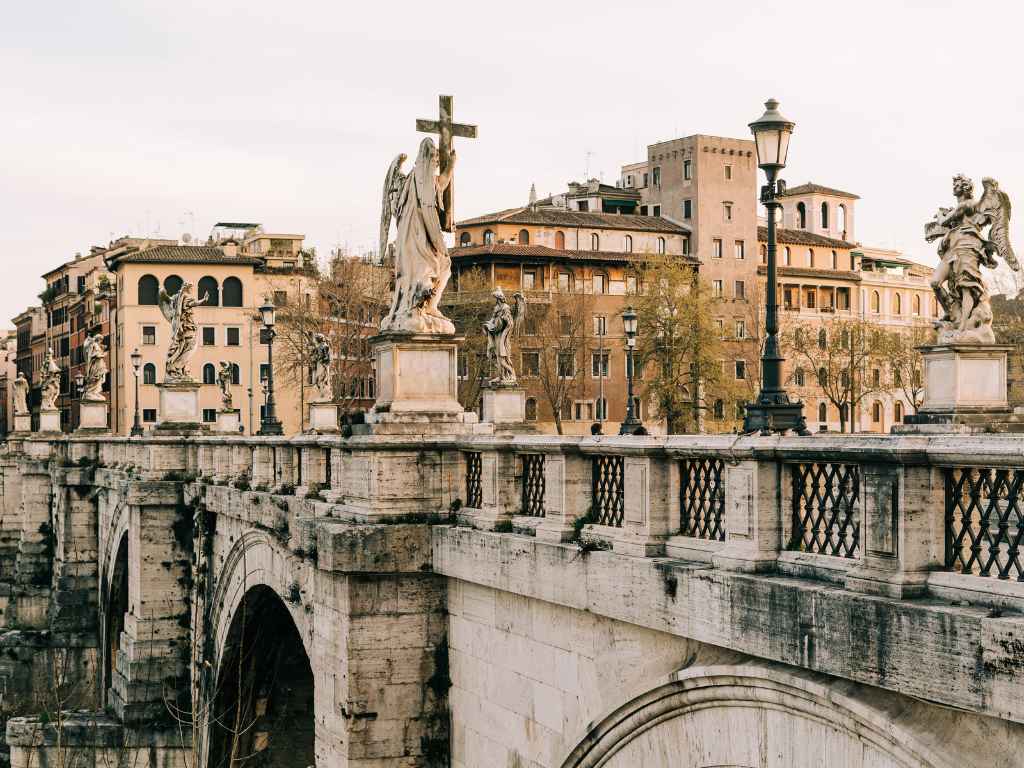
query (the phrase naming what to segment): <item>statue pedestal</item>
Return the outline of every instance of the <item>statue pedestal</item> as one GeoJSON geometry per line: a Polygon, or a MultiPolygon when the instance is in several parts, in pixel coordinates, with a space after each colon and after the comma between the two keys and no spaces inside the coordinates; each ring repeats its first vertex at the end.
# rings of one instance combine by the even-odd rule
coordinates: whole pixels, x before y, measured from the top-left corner
{"type": "Polygon", "coordinates": [[[977,344],[945,344],[920,348],[924,363],[924,401],[916,414],[905,416],[905,425],[894,427],[894,431],[900,433],[1022,431],[1024,422],[1014,415],[1007,399],[1007,353],[1014,347],[1007,345],[977,344]]]}
{"type": "Polygon", "coordinates": [[[44,433],[61,432],[60,411],[55,408],[53,409],[41,409],[40,413],[39,432],[44,433]]]}
{"type": "Polygon", "coordinates": [[[199,400],[199,384],[192,381],[158,383],[159,393],[159,410],[158,421],[155,428],[162,431],[183,432],[201,431],[199,400]]]}
{"type": "Polygon", "coordinates": [[[108,431],[108,405],[105,401],[81,401],[79,408],[79,423],[76,433],[86,432],[95,433],[108,431]]]}
{"type": "Polygon", "coordinates": [[[238,409],[222,410],[217,411],[217,417],[214,432],[221,434],[230,434],[239,435],[240,413],[238,409]]]}
{"type": "Polygon", "coordinates": [[[14,419],[14,431],[18,433],[27,433],[31,432],[31,414],[27,413],[23,414],[15,414],[14,419]]]}
{"type": "Polygon", "coordinates": [[[338,421],[338,404],[331,402],[311,402],[309,408],[309,432],[320,434],[333,434],[339,432],[338,421]]]}
{"type": "Polygon", "coordinates": [[[482,410],[481,421],[496,424],[525,424],[525,390],[515,386],[505,387],[492,386],[482,389],[482,410]]]}

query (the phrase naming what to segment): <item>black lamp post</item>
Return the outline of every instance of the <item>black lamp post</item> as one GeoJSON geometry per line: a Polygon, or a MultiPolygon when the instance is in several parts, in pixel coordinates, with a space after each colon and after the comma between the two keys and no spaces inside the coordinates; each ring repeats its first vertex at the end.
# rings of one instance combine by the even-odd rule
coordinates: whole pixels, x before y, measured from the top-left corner
{"type": "Polygon", "coordinates": [[[273,341],[276,335],[274,328],[275,322],[275,305],[268,299],[259,309],[263,325],[262,334],[268,348],[268,366],[266,403],[260,428],[257,434],[265,436],[282,435],[283,431],[281,423],[276,417],[273,381],[273,364],[272,351],[273,341]]]}
{"type": "Polygon", "coordinates": [[[765,104],[766,112],[749,126],[755,139],[759,167],[765,172],[768,183],[761,188],[760,200],[767,210],[767,267],[766,338],[762,359],[762,386],[756,402],[747,404],[743,429],[745,433],[760,432],[764,434],[793,430],[802,435],[809,434],[803,414],[803,405],[801,401],[791,402],[782,385],[782,364],[784,360],[780,352],[778,340],[777,278],[776,261],[776,212],[781,206],[776,197],[785,191],[785,181],[776,178],[786,164],[789,142],[795,123],[780,115],[777,100],[769,99],[765,104]]]}
{"type": "MultiPolygon", "coordinates": [[[[74,399],[79,401],[79,409],[82,393],[84,386],[84,376],[80,373],[75,376],[74,382],[75,386],[74,399]]],[[[74,421],[74,426],[76,429],[80,421],[80,409],[79,411],[78,416],[74,421]]]]}
{"type": "Polygon", "coordinates": [[[630,305],[622,315],[627,347],[627,400],[626,417],[620,427],[619,435],[634,434],[642,425],[634,410],[633,384],[634,374],[634,349],[636,344],[637,330],[637,314],[630,305]]]}
{"type": "Polygon", "coordinates": [[[139,386],[139,375],[142,357],[137,348],[130,354],[131,366],[132,364],[135,380],[135,391],[134,420],[130,435],[134,437],[143,435],[143,431],[140,419],[139,386]]]}

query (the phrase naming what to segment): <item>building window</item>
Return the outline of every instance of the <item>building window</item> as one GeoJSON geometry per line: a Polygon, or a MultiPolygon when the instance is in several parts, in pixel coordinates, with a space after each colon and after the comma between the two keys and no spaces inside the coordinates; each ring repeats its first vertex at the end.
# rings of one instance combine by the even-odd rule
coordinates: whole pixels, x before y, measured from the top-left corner
{"type": "Polygon", "coordinates": [[[525,404],[525,417],[527,421],[537,421],[537,400],[534,398],[527,398],[525,404]]]}
{"type": "Polygon", "coordinates": [[[592,353],[592,377],[597,378],[607,378],[609,375],[609,369],[610,353],[606,351],[592,353]]]}
{"type": "Polygon", "coordinates": [[[657,242],[657,248],[659,254],[666,254],[666,241],[664,237],[658,237],[657,242]]]}
{"type": "Polygon", "coordinates": [[[530,239],[528,230],[524,229],[520,229],[518,236],[518,245],[529,245],[530,239]]]}
{"type": "Polygon", "coordinates": [[[759,247],[760,258],[762,263],[767,263],[767,247],[765,244],[761,244],[759,247]]]}
{"type": "Polygon", "coordinates": [[[912,314],[915,316],[920,316],[921,312],[921,299],[920,295],[915,294],[912,299],[912,314]]]}
{"type": "Polygon", "coordinates": [[[719,338],[725,339],[724,323],[724,319],[716,319],[715,321],[718,333],[719,338]]]}
{"type": "Polygon", "coordinates": [[[736,299],[743,300],[745,299],[745,281],[741,280],[736,280],[734,284],[734,296],[736,299]]]}
{"type": "Polygon", "coordinates": [[[832,267],[833,271],[838,269],[838,256],[836,250],[831,250],[832,267]]]}
{"type": "Polygon", "coordinates": [[[723,286],[723,282],[720,278],[712,281],[713,296],[716,298],[721,298],[724,294],[723,286]]]}
{"type": "Polygon", "coordinates": [[[226,330],[226,346],[240,346],[240,329],[237,327],[228,327],[226,330]]]}
{"type": "Polygon", "coordinates": [[[592,280],[592,289],[594,294],[602,294],[606,293],[607,283],[607,279],[605,275],[601,273],[594,273],[592,280]]]}
{"type": "Polygon", "coordinates": [[[732,180],[732,165],[725,165],[725,180],[732,180]]]}
{"type": "Polygon", "coordinates": [[[138,280],[138,305],[157,305],[159,302],[159,283],[156,277],[152,275],[145,275],[138,280]]]}
{"type": "Polygon", "coordinates": [[[682,252],[685,256],[690,254],[690,238],[687,234],[682,237],[682,252]]]}
{"type": "Polygon", "coordinates": [[[660,188],[661,184],[660,167],[657,166],[653,168],[653,185],[660,188]]]}
{"type": "Polygon", "coordinates": [[[156,422],[156,409],[142,409],[142,418],[144,422],[156,422]]]}
{"type": "Polygon", "coordinates": [[[683,161],[683,180],[692,180],[692,161],[688,159],[683,161]]]}
{"type": "Polygon", "coordinates": [[[873,291],[871,297],[871,311],[876,314],[880,312],[880,295],[878,291],[873,291]]]}
{"type": "Polygon", "coordinates": [[[598,233],[591,233],[591,250],[596,251],[600,250],[600,239],[598,233]]]}
{"type": "Polygon", "coordinates": [[[902,315],[902,298],[900,293],[895,293],[893,299],[893,311],[895,315],[902,315]]]}
{"type": "Polygon", "coordinates": [[[717,238],[713,240],[713,247],[712,258],[722,258],[722,254],[723,246],[722,240],[717,238]]]}
{"type": "Polygon", "coordinates": [[[744,241],[740,240],[736,240],[734,244],[734,248],[735,258],[739,260],[745,259],[745,246],[744,241]]]}
{"type": "Polygon", "coordinates": [[[484,231],[483,238],[483,242],[485,245],[489,245],[493,244],[494,240],[494,234],[492,230],[488,229],[484,231]]]}
{"type": "Polygon", "coordinates": [[[722,399],[718,399],[714,402],[713,409],[713,418],[716,420],[724,420],[724,402],[722,399]]]}
{"type": "Polygon", "coordinates": [[[605,336],[607,333],[607,320],[606,316],[600,315],[595,315],[593,318],[594,336],[605,336]]]}
{"type": "Polygon", "coordinates": [[[585,200],[581,200],[576,202],[576,210],[582,212],[589,212],[589,201],[585,200]]]}
{"type": "Polygon", "coordinates": [[[843,235],[845,238],[847,227],[847,213],[845,205],[840,204],[837,209],[837,228],[843,235]]]}
{"type": "Polygon", "coordinates": [[[819,404],[818,413],[818,418],[819,422],[827,422],[827,405],[823,402],[819,404]]]}
{"type": "Polygon", "coordinates": [[[243,291],[241,281],[236,277],[231,276],[225,279],[222,285],[222,305],[225,307],[243,307],[243,291]]]}
{"type": "Polygon", "coordinates": [[[202,412],[202,418],[203,422],[208,423],[212,423],[216,421],[216,409],[210,408],[204,408],[202,412]]]}
{"type": "Polygon", "coordinates": [[[522,371],[524,376],[533,376],[535,377],[540,375],[540,353],[537,351],[522,351],[522,371]]]}
{"type": "Polygon", "coordinates": [[[807,254],[807,265],[810,269],[815,267],[815,255],[813,249],[808,249],[807,254]]]}
{"type": "Polygon", "coordinates": [[[156,345],[156,327],[151,325],[144,325],[142,328],[142,343],[145,345],[156,345]]]}
{"type": "Polygon", "coordinates": [[[533,290],[536,286],[537,273],[535,269],[523,269],[522,286],[524,290],[533,290]]]}
{"type": "Polygon", "coordinates": [[[797,228],[804,229],[806,228],[806,207],[803,202],[799,202],[796,207],[797,221],[796,220],[797,228]]]}
{"type": "Polygon", "coordinates": [[[634,275],[627,275],[625,281],[627,295],[636,295],[638,292],[638,278],[634,275]]]}
{"type": "Polygon", "coordinates": [[[240,366],[236,363],[232,363],[230,371],[230,380],[231,384],[236,385],[240,385],[241,381],[240,372],[240,366]]]}
{"type": "Polygon", "coordinates": [[[683,206],[683,219],[692,219],[692,200],[688,199],[683,201],[682,208],[683,206]]]}
{"type": "Polygon", "coordinates": [[[202,373],[202,378],[203,384],[209,385],[216,384],[216,373],[214,365],[211,363],[207,363],[203,366],[202,373]]]}
{"type": "Polygon", "coordinates": [[[818,335],[818,345],[819,349],[824,350],[827,348],[827,333],[825,329],[820,329],[818,335]]]}
{"type": "Polygon", "coordinates": [[[209,297],[204,303],[208,306],[219,306],[219,287],[216,279],[210,276],[204,276],[199,281],[197,285],[196,297],[200,300],[209,297]]]}
{"type": "Polygon", "coordinates": [[[633,241],[631,235],[626,235],[624,238],[624,243],[623,247],[625,253],[631,253],[633,249],[633,241]]]}
{"type": "Polygon", "coordinates": [[[469,246],[471,243],[471,236],[469,232],[463,231],[460,236],[460,246],[469,246]]]}
{"type": "Polygon", "coordinates": [[[801,387],[805,386],[805,377],[804,372],[802,368],[797,368],[794,374],[794,379],[796,386],[801,387]]]}
{"type": "Polygon", "coordinates": [[[840,310],[844,310],[848,311],[850,308],[850,293],[849,288],[839,287],[836,293],[837,308],[840,310]]]}
{"type": "Polygon", "coordinates": [[[559,353],[557,360],[558,375],[562,378],[573,378],[575,375],[575,357],[573,353],[559,353]]]}
{"type": "Polygon", "coordinates": [[[154,385],[157,383],[156,378],[156,366],[152,363],[146,363],[143,367],[143,384],[150,385],[154,385]]]}
{"type": "Polygon", "coordinates": [[[899,401],[894,402],[894,421],[897,423],[903,423],[903,404],[899,401]]]}
{"type": "Polygon", "coordinates": [[[783,262],[784,266],[791,266],[791,250],[788,246],[783,249],[783,262]]]}
{"type": "Polygon", "coordinates": [[[829,210],[827,202],[821,202],[821,227],[827,230],[829,227],[829,210]]]}
{"type": "Polygon", "coordinates": [[[725,221],[732,221],[733,208],[733,204],[731,202],[723,203],[723,212],[725,221]]]}
{"type": "Polygon", "coordinates": [[[746,339],[746,334],[745,321],[741,320],[737,320],[735,323],[735,339],[746,339]]]}
{"type": "Polygon", "coordinates": [[[745,360],[735,360],[735,376],[736,380],[746,380],[746,365],[745,360]]]}
{"type": "Polygon", "coordinates": [[[876,401],[872,405],[872,421],[875,423],[880,423],[882,418],[882,406],[880,402],[876,401]]]}
{"type": "Polygon", "coordinates": [[[643,176],[643,187],[647,187],[648,185],[649,176],[648,173],[644,173],[643,176]]]}
{"type": "Polygon", "coordinates": [[[202,329],[202,342],[203,346],[213,346],[216,344],[215,337],[215,328],[211,326],[204,326],[202,329]]]}
{"type": "Polygon", "coordinates": [[[270,365],[267,363],[261,363],[259,369],[259,377],[261,381],[265,381],[269,378],[270,370],[270,365]]]}
{"type": "Polygon", "coordinates": [[[660,217],[661,213],[661,205],[652,205],[652,216],[656,217],[660,217]]]}
{"type": "Polygon", "coordinates": [[[565,336],[571,336],[573,329],[572,317],[568,315],[559,315],[560,331],[560,335],[565,336]]]}
{"type": "Polygon", "coordinates": [[[881,383],[880,376],[880,369],[873,369],[871,375],[872,386],[876,387],[880,387],[881,383]]]}
{"type": "Polygon", "coordinates": [[[555,236],[555,248],[561,250],[565,250],[565,236],[564,232],[560,231],[556,231],[555,236]]]}
{"type": "Polygon", "coordinates": [[[571,273],[565,272],[560,272],[558,275],[558,284],[559,292],[566,293],[570,293],[572,290],[572,286],[573,282],[571,273]]]}

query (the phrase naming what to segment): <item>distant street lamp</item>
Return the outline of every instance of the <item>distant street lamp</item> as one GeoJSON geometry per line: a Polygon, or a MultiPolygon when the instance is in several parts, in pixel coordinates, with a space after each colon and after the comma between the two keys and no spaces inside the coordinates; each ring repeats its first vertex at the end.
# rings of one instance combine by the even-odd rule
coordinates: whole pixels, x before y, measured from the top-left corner
{"type": "MultiPolygon", "coordinates": [[[[80,402],[84,386],[84,376],[80,373],[75,376],[74,383],[75,387],[74,394],[74,399],[80,402]]],[[[79,409],[79,417],[73,421],[76,428],[81,419],[80,410],[79,409]]],[[[74,415],[74,411],[72,409],[72,416],[74,415]]]]}
{"type": "Polygon", "coordinates": [[[274,339],[276,335],[274,328],[276,320],[274,305],[268,298],[259,310],[263,326],[262,335],[268,348],[268,361],[267,390],[266,402],[260,428],[257,434],[265,436],[283,435],[283,429],[281,423],[276,417],[274,397],[272,348],[274,339]]]}
{"type": "Polygon", "coordinates": [[[801,401],[791,402],[782,385],[782,357],[778,341],[778,328],[776,250],[776,212],[781,206],[776,197],[785,192],[785,182],[776,176],[785,167],[790,138],[796,124],[781,115],[776,100],[770,99],[765,103],[766,113],[749,125],[755,139],[759,167],[765,172],[768,183],[761,188],[760,200],[767,210],[767,266],[766,337],[762,360],[762,386],[755,403],[747,403],[743,429],[745,433],[759,432],[767,434],[792,430],[802,435],[809,434],[803,414],[803,405],[801,401]]]}
{"type": "Polygon", "coordinates": [[[142,360],[142,356],[136,347],[130,355],[130,359],[134,374],[135,380],[134,422],[129,435],[134,437],[143,435],[143,431],[140,419],[139,388],[139,374],[142,360]]]}
{"type": "Polygon", "coordinates": [[[619,435],[633,434],[643,425],[634,410],[633,384],[634,374],[634,352],[637,336],[637,314],[630,305],[622,314],[623,323],[627,347],[627,400],[626,417],[620,427],[619,435]]]}

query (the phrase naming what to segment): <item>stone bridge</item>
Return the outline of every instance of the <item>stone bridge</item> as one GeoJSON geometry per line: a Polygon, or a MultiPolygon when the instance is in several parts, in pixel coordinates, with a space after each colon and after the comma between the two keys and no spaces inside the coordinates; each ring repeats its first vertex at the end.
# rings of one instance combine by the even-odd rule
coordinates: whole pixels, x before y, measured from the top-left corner
{"type": "Polygon", "coordinates": [[[482,434],[275,438],[12,438],[0,463],[0,687],[11,766],[59,766],[308,766],[508,768],[723,768],[1004,767],[1024,765],[1024,566],[1021,559],[1024,438],[968,436],[571,438],[482,434]]]}

